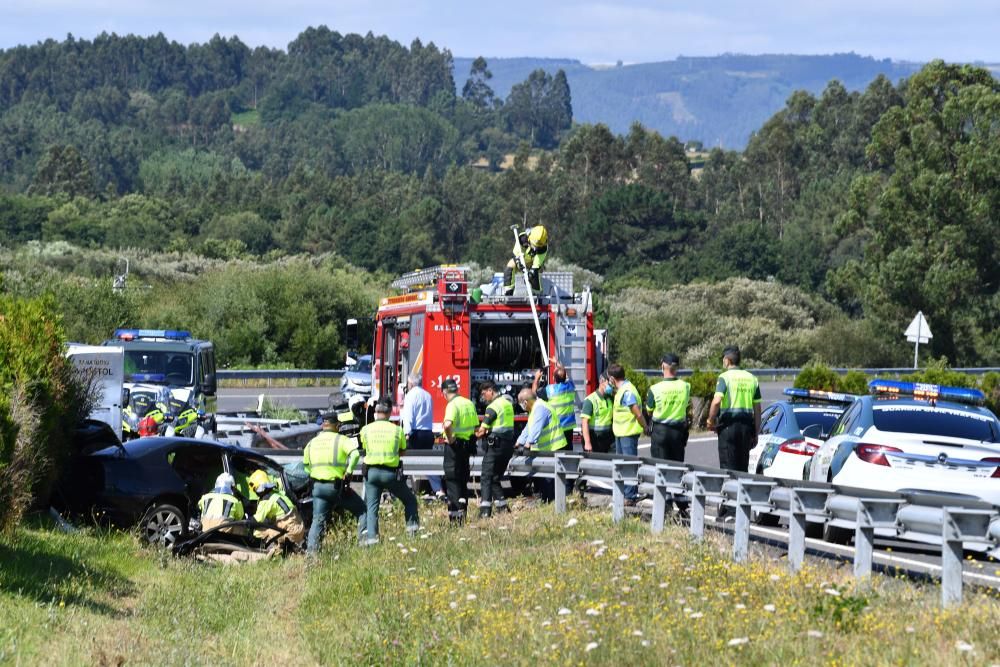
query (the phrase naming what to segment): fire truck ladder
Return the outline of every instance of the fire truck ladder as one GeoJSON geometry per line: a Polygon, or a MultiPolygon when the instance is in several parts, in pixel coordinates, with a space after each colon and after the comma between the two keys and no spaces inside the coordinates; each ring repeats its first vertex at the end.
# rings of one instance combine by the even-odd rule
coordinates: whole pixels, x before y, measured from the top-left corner
{"type": "MultiPolygon", "coordinates": [[[[543,362],[546,368],[549,366],[549,355],[544,340],[539,318],[537,312],[534,296],[527,268],[521,260],[520,264],[528,298],[542,354],[543,362]]],[[[517,224],[510,227],[513,232],[515,240],[515,246],[520,252],[521,248],[517,224]]]]}

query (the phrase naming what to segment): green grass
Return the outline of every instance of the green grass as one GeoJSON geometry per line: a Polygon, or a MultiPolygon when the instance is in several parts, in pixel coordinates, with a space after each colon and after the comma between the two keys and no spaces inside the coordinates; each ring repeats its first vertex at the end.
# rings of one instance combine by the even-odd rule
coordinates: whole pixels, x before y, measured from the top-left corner
{"type": "Polygon", "coordinates": [[[797,576],[788,573],[784,560],[761,550],[747,565],[729,562],[724,538],[694,544],[679,527],[654,538],[637,520],[614,526],[605,511],[577,510],[559,517],[549,508],[527,510],[450,530],[442,507],[422,508],[425,530],[417,539],[404,539],[399,509],[383,509],[383,543],[365,551],[352,545],[350,526],[344,525],[328,537],[327,548],[316,562],[299,557],[235,566],[212,565],[167,557],[155,550],[140,548],[132,535],[93,530],[66,536],[43,526],[26,528],[0,546],[0,664],[371,664],[375,665],[570,664],[988,664],[1000,658],[1000,604],[995,596],[971,594],[960,608],[939,610],[939,587],[877,576],[869,589],[855,589],[849,568],[818,561],[797,576]]]}

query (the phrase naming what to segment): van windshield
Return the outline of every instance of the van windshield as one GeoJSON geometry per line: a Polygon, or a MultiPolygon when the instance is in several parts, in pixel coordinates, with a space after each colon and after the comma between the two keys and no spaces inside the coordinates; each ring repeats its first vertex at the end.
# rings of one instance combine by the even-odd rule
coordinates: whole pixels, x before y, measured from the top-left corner
{"type": "Polygon", "coordinates": [[[126,381],[167,384],[181,386],[193,386],[193,357],[192,353],[155,350],[126,350],[124,362],[126,381]]]}

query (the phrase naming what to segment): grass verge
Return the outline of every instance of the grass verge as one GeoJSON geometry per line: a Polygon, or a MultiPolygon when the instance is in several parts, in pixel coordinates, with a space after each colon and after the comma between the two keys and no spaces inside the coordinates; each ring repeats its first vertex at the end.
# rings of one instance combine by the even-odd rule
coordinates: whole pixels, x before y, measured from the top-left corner
{"type": "Polygon", "coordinates": [[[784,560],[760,551],[746,565],[729,562],[723,537],[694,544],[680,527],[655,537],[637,520],[614,526],[604,511],[579,509],[558,516],[549,508],[527,509],[459,529],[449,529],[442,507],[422,508],[425,529],[417,539],[404,539],[400,511],[383,508],[383,543],[371,549],[354,548],[348,524],[334,530],[320,559],[293,558],[234,567],[175,560],[140,546],[130,534],[90,530],[68,536],[36,524],[0,546],[0,664],[368,664],[389,665],[488,664],[986,664],[1000,660],[1000,603],[995,595],[970,594],[962,607],[939,610],[939,588],[876,576],[869,589],[855,588],[850,567],[817,561],[797,576],[788,573],[784,560]]]}

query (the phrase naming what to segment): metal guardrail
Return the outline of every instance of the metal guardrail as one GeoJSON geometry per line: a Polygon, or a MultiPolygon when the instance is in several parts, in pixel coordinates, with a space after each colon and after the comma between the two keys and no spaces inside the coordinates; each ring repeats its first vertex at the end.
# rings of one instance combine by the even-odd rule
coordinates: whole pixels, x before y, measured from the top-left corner
{"type": "Polygon", "coordinates": [[[264,379],[268,380],[283,379],[339,379],[343,376],[345,371],[341,369],[256,369],[252,370],[219,370],[216,374],[217,380],[233,380],[242,381],[254,379],[264,379]]]}
{"type": "MultiPolygon", "coordinates": [[[[854,574],[862,582],[872,575],[875,535],[941,546],[941,598],[943,607],[959,603],[962,598],[964,548],[1000,555],[1000,509],[987,503],[930,494],[908,493],[894,494],[816,482],[777,479],[696,465],[646,458],[576,452],[513,457],[507,471],[510,476],[556,478],[554,508],[559,513],[567,511],[566,482],[579,479],[612,483],[612,518],[616,523],[626,519],[625,486],[634,485],[652,497],[651,532],[662,532],[668,510],[675,496],[689,503],[689,530],[695,540],[704,537],[709,503],[734,510],[732,558],[740,563],[748,558],[752,519],[761,513],[788,520],[787,538],[788,562],[794,572],[803,566],[808,528],[828,526],[855,531],[854,574]]],[[[406,476],[444,475],[442,455],[407,455],[401,459],[406,476]]],[[[283,465],[301,460],[301,451],[257,450],[283,465]]],[[[473,476],[481,472],[481,457],[473,457],[471,464],[473,476]]]]}

